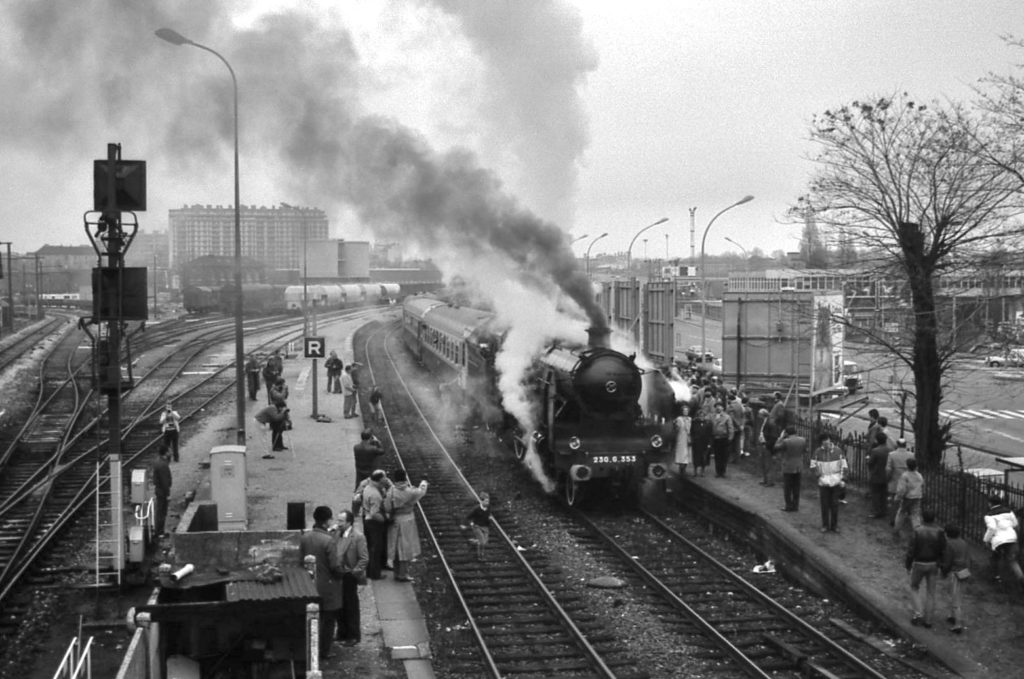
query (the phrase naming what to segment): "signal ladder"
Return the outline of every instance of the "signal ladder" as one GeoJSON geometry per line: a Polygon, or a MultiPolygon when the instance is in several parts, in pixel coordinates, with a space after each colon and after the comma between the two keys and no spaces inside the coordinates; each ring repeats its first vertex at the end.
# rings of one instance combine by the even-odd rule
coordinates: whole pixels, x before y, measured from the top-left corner
{"type": "Polygon", "coordinates": [[[125,532],[124,528],[122,471],[119,455],[111,455],[97,461],[95,477],[96,481],[96,522],[95,533],[96,539],[95,562],[95,587],[112,584],[121,585],[125,562],[125,532]]]}

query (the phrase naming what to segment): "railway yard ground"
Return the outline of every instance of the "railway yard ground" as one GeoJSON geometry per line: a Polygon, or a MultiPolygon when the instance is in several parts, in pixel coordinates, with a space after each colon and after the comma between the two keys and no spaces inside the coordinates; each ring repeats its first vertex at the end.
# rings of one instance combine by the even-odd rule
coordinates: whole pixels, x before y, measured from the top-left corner
{"type": "MultiPolygon", "coordinates": [[[[754,584],[805,586],[809,580],[818,584],[799,615],[809,620],[836,618],[862,620],[849,626],[854,636],[910,663],[924,666],[923,676],[1016,677],[1024,663],[1024,600],[1019,592],[1009,592],[988,581],[987,554],[977,552],[965,608],[967,631],[959,637],[946,630],[945,583],[941,581],[933,629],[911,626],[903,544],[893,539],[887,522],[870,519],[866,496],[853,488],[840,512],[839,534],[821,534],[816,488],[805,477],[799,512],[782,512],[782,486],[761,487],[757,459],[750,456],[731,466],[727,478],[702,477],[644,487],[644,498],[652,512],[673,521],[682,506],[710,527],[711,535],[732,552],[726,558],[735,569],[747,571],[754,584]],[[753,567],[771,558],[776,572],[754,575],[753,567]],[[846,589],[846,599],[825,589],[840,582],[846,589]],[[862,609],[876,615],[877,622],[865,624],[862,609]],[[946,666],[923,659],[926,651],[946,666]]],[[[672,627],[652,611],[648,591],[589,553],[557,517],[557,504],[488,431],[460,425],[428,400],[422,401],[439,437],[475,489],[490,491],[495,515],[518,540],[521,551],[567,574],[563,587],[599,617],[642,663],[641,677],[736,676],[717,670],[717,655],[681,645],[672,627]],[[602,589],[589,586],[604,575],[626,581],[624,589],[602,589]]],[[[363,641],[355,647],[336,647],[323,676],[392,679],[408,676],[469,677],[474,644],[436,554],[425,541],[422,555],[412,566],[413,585],[396,583],[389,577],[360,589],[363,617],[363,641]],[[392,659],[384,628],[412,628],[420,625],[430,637],[429,656],[422,647],[406,654],[425,661],[407,665],[392,659]]],[[[285,442],[291,449],[266,460],[267,436],[250,421],[249,505],[253,520],[282,524],[288,501],[305,501],[307,522],[315,505],[348,506],[353,473],[351,450],[364,421],[343,419],[340,395],[326,394],[323,374],[319,382],[319,410],[333,420],[319,423],[310,417],[309,360],[294,358],[285,361],[296,428],[285,442]]],[[[39,594],[40,614],[49,624],[47,638],[39,640],[36,670],[19,673],[22,679],[51,678],[57,660],[76,630],[79,614],[99,620],[86,631],[97,634],[105,651],[93,676],[106,676],[124,650],[124,633],[112,625],[135,602],[146,599],[152,584],[106,599],[102,607],[89,589],[49,588],[39,594]]],[[[233,443],[233,403],[227,401],[211,410],[201,426],[185,430],[181,462],[172,466],[174,481],[169,530],[188,512],[187,494],[201,502],[208,489],[207,453],[212,446],[233,443]]],[[[371,366],[380,365],[388,350],[405,380],[426,382],[430,377],[417,368],[384,321],[354,332],[353,326],[332,325],[321,332],[348,363],[352,357],[371,366]]],[[[382,374],[374,376],[384,387],[388,427],[397,432],[413,414],[389,409],[389,397],[403,387],[382,374]]],[[[29,376],[0,378],[0,396],[6,404],[18,401],[30,386],[29,376]]],[[[399,463],[385,426],[371,425],[389,449],[381,467],[395,468],[399,463]]],[[[404,461],[414,484],[425,472],[404,461]]],[[[172,536],[162,557],[174,561],[172,536]]],[[[264,403],[263,390],[249,409],[264,403]]],[[[411,387],[429,395],[430,386],[411,387]]],[[[90,545],[83,545],[83,560],[87,560],[90,545]]],[[[370,413],[361,403],[362,418],[370,413]]]]}

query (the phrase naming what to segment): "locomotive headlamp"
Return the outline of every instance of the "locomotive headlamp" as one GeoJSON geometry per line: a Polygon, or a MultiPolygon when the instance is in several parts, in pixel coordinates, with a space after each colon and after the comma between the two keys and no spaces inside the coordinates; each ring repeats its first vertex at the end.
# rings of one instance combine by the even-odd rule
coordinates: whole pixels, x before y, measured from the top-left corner
{"type": "Polygon", "coordinates": [[[531,437],[535,445],[539,445],[541,441],[545,438],[543,432],[536,430],[532,433],[531,437]]]}
{"type": "Polygon", "coordinates": [[[581,446],[581,440],[576,436],[571,436],[568,442],[569,447],[573,450],[579,450],[581,446]]]}
{"type": "Polygon", "coordinates": [[[654,448],[661,448],[664,443],[662,436],[657,434],[652,436],[650,440],[651,446],[654,448]]]}

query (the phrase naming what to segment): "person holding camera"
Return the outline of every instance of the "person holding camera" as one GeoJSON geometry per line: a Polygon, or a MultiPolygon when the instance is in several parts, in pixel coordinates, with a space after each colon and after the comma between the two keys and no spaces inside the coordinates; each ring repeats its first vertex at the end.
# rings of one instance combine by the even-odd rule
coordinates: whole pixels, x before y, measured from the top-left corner
{"type": "Polygon", "coordinates": [[[393,563],[395,580],[401,582],[412,582],[412,578],[408,576],[408,563],[421,553],[419,536],[414,512],[415,506],[426,493],[428,484],[425,479],[416,487],[411,486],[405,469],[396,469],[392,475],[393,484],[388,492],[385,502],[385,508],[392,521],[388,528],[387,543],[387,560],[393,563]]]}
{"type": "Polygon", "coordinates": [[[179,462],[179,443],[180,423],[181,417],[179,413],[173,409],[171,402],[167,402],[160,416],[160,423],[163,434],[163,443],[172,451],[172,458],[174,462],[179,462]]]}
{"type": "Polygon", "coordinates": [[[290,428],[290,410],[281,404],[267,406],[258,412],[254,419],[271,432],[271,453],[265,454],[262,458],[269,459],[273,458],[272,452],[288,450],[283,441],[283,432],[290,428]]]}

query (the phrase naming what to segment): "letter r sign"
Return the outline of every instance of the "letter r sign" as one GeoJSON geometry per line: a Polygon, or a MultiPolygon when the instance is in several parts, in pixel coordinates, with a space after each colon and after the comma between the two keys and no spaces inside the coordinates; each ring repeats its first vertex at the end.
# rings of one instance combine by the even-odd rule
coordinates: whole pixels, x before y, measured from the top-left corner
{"type": "Polygon", "coordinates": [[[325,358],[326,352],[324,337],[304,337],[304,354],[305,358],[325,358]]]}

